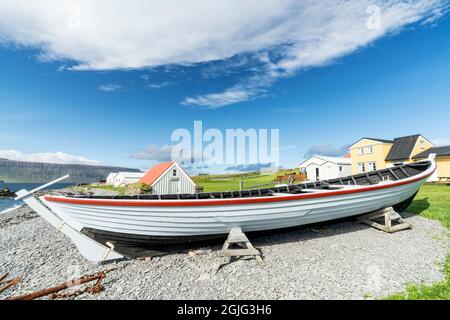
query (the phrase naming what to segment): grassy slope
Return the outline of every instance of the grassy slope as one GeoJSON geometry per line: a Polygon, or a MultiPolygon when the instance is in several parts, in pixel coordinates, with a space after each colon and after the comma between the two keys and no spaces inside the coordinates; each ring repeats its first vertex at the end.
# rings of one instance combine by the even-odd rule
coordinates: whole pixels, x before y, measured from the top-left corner
{"type": "MultiPolygon", "coordinates": [[[[450,228],[450,186],[440,185],[426,185],[421,188],[419,193],[414,201],[407,210],[409,213],[417,214],[430,219],[439,220],[445,227],[450,228]]],[[[386,298],[388,299],[401,300],[410,299],[408,300],[427,299],[450,299],[450,254],[446,257],[445,268],[446,279],[431,286],[419,285],[412,284],[408,286],[405,292],[396,294],[386,298]]]]}

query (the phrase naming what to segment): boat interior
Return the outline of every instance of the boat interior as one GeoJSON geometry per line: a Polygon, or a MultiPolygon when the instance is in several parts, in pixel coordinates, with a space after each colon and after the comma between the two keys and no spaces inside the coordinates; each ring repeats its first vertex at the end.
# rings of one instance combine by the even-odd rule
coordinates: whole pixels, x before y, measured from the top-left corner
{"type": "Polygon", "coordinates": [[[136,200],[183,200],[206,199],[222,199],[237,198],[260,197],[319,192],[331,190],[352,189],[362,186],[367,186],[381,184],[401,180],[418,175],[428,169],[431,164],[429,160],[420,162],[410,163],[370,172],[362,173],[346,177],[314,182],[310,182],[259,189],[235,191],[215,192],[205,192],[193,194],[174,194],[158,195],[148,194],[140,195],[106,196],[80,195],[64,191],[63,195],[74,198],[105,199],[136,200]]]}

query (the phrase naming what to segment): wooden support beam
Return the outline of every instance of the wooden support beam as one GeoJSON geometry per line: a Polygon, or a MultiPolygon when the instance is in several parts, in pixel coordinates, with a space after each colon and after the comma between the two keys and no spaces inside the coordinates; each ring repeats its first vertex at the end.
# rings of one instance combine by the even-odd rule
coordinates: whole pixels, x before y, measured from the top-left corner
{"type": "Polygon", "coordinates": [[[230,262],[232,257],[242,257],[249,256],[255,258],[257,262],[261,265],[265,264],[261,256],[261,253],[256,249],[253,246],[247,237],[242,231],[241,228],[233,228],[230,232],[223,246],[221,253],[220,252],[221,259],[218,266],[216,267],[215,271],[218,272],[222,266],[230,262]],[[235,249],[231,247],[234,245],[240,248],[235,249]]]}
{"type": "Polygon", "coordinates": [[[398,231],[407,229],[411,229],[413,227],[409,223],[405,222],[397,212],[391,207],[369,213],[359,217],[358,220],[362,223],[366,224],[379,230],[389,233],[397,232],[398,231]],[[384,217],[384,224],[376,221],[376,220],[384,217]]]}

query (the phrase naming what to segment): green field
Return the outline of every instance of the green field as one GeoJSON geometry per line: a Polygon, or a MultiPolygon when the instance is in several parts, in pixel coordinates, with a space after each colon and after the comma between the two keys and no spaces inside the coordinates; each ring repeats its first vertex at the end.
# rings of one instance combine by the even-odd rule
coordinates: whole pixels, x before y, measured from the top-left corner
{"type": "Polygon", "coordinates": [[[276,185],[273,181],[279,176],[294,173],[295,169],[284,169],[286,170],[281,170],[276,173],[266,174],[262,174],[258,172],[253,172],[241,174],[229,174],[201,176],[196,176],[192,178],[198,185],[203,187],[205,192],[231,191],[240,189],[240,181],[244,182],[244,189],[263,187],[270,187],[276,185]]]}
{"type": "MultiPolygon", "coordinates": [[[[407,212],[419,215],[431,219],[440,221],[447,229],[450,228],[450,186],[440,185],[424,185],[419,192],[414,201],[407,210],[407,212]]],[[[443,281],[430,286],[412,284],[408,286],[405,292],[396,294],[386,298],[388,299],[399,300],[409,300],[442,299],[446,300],[450,299],[450,253],[447,257],[444,268],[445,269],[446,279],[443,281]]]]}

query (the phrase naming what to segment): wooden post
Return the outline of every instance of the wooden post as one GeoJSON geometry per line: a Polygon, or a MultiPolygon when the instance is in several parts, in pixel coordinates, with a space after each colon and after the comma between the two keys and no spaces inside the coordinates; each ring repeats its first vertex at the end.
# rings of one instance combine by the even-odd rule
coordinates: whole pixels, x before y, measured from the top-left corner
{"type": "Polygon", "coordinates": [[[255,258],[257,262],[261,265],[265,265],[260,252],[256,249],[253,246],[247,237],[242,231],[240,227],[231,230],[223,246],[221,253],[221,259],[215,271],[218,272],[222,265],[229,263],[232,257],[239,257],[250,256],[255,258]],[[236,244],[239,248],[237,249],[229,248],[236,244]]]}

